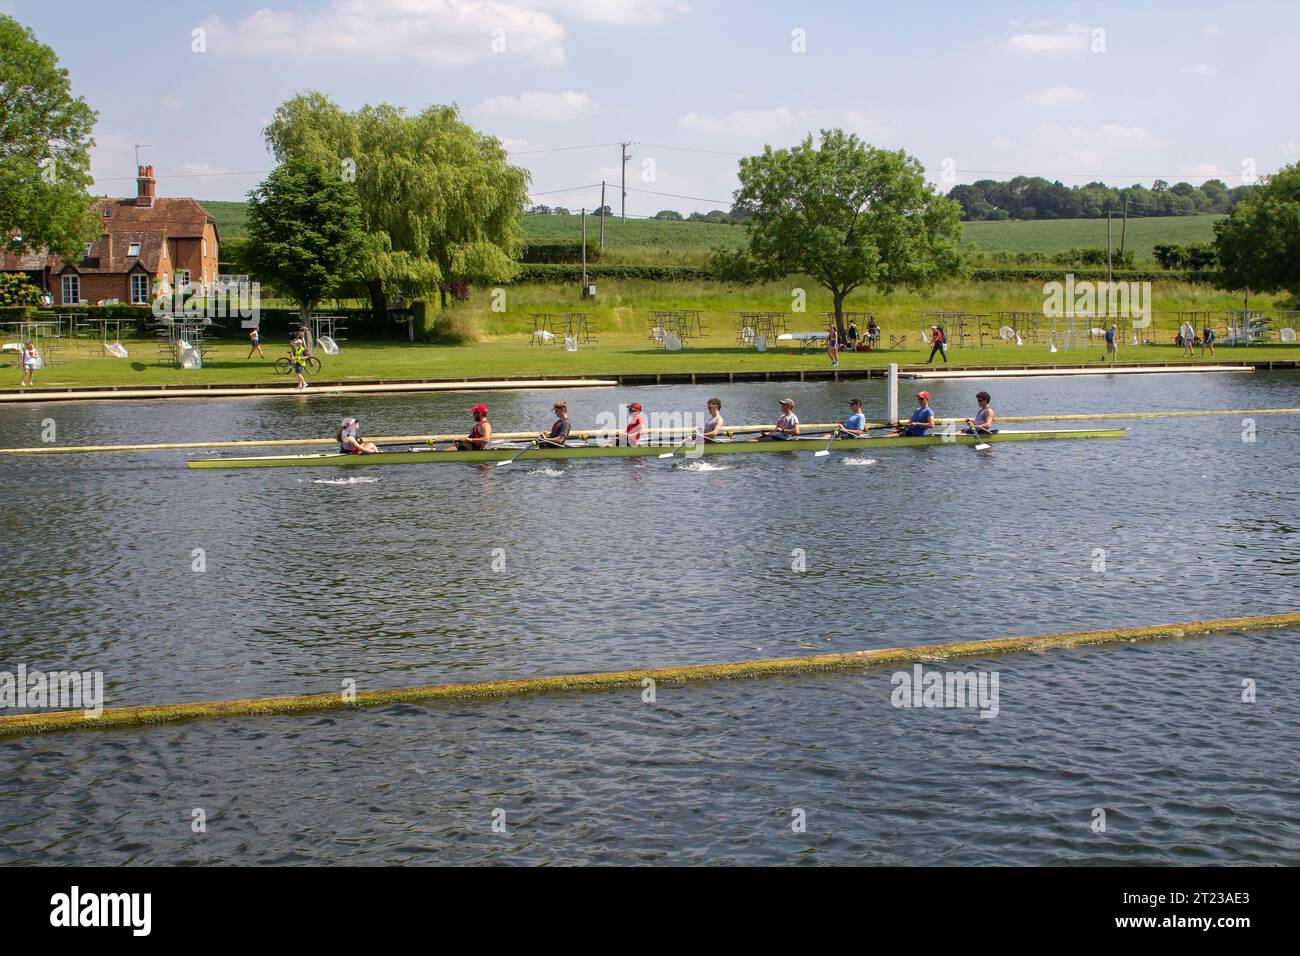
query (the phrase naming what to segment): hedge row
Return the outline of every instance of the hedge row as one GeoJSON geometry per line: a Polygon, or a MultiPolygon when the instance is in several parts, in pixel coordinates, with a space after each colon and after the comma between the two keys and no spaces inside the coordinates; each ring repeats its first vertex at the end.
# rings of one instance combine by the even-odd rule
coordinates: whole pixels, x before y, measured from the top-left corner
{"type": "MultiPolygon", "coordinates": [[[[711,280],[715,278],[713,272],[708,268],[677,266],[599,265],[586,268],[589,280],[597,283],[603,279],[637,279],[657,281],[692,281],[711,280]]],[[[583,271],[581,265],[557,264],[529,264],[521,266],[518,276],[513,281],[517,283],[580,283],[583,271]]]]}
{"type": "MultiPolygon", "coordinates": [[[[1072,274],[1076,281],[1107,281],[1107,271],[1103,269],[1057,267],[1053,268],[1021,269],[991,269],[979,268],[968,271],[967,277],[976,281],[1064,281],[1065,274],[1072,274]]],[[[1111,274],[1114,281],[1182,281],[1194,283],[1213,283],[1218,277],[1218,273],[1203,271],[1175,271],[1123,270],[1115,269],[1111,274]]]]}
{"type": "MultiPolygon", "coordinates": [[[[580,240],[556,239],[547,240],[531,240],[524,244],[521,251],[520,262],[524,264],[563,263],[569,264],[582,263],[583,245],[580,240]]],[[[600,253],[598,248],[588,244],[586,252],[587,261],[591,263],[599,261],[600,253]]]]}
{"type": "MultiPolygon", "coordinates": [[[[713,271],[706,267],[668,266],[604,265],[587,267],[589,281],[636,279],[669,282],[720,281],[713,271]]],[[[1078,268],[1040,268],[978,268],[969,270],[965,277],[977,281],[1000,281],[1039,282],[1062,281],[1067,273],[1074,275],[1076,281],[1106,281],[1106,269],[1078,268]]],[[[579,283],[582,275],[582,267],[562,264],[532,264],[521,267],[515,283],[579,283]]],[[[1121,270],[1114,270],[1112,276],[1115,281],[1183,281],[1197,283],[1212,283],[1218,277],[1216,272],[1121,270]]]]}

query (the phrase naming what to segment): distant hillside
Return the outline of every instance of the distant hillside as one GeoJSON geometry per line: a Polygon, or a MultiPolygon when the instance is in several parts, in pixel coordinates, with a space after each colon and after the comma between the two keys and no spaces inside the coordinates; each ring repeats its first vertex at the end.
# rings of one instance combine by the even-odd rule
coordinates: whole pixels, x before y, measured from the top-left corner
{"type": "MultiPolygon", "coordinates": [[[[740,246],[745,240],[744,226],[697,222],[636,219],[622,223],[615,217],[606,218],[606,262],[703,264],[714,249],[740,246]]],[[[1060,220],[967,222],[963,224],[964,241],[977,249],[990,252],[1051,254],[1077,248],[1104,248],[1106,244],[1106,219],[1064,219],[1060,220]]],[[[1151,261],[1156,242],[1188,243],[1212,241],[1215,215],[1130,218],[1127,225],[1126,248],[1134,250],[1138,261],[1151,261]]],[[[527,239],[580,239],[581,215],[524,215],[522,224],[527,239]]],[[[223,241],[245,237],[246,203],[202,200],[202,205],[216,218],[223,241]]],[[[588,215],[588,242],[594,249],[599,239],[599,218],[588,215]]],[[[1121,223],[1118,218],[1112,221],[1114,247],[1119,248],[1121,223]]]]}
{"type": "MultiPolygon", "coordinates": [[[[963,222],[963,236],[966,243],[988,252],[1031,253],[1051,254],[1077,248],[1106,248],[1107,221],[1103,219],[1069,219],[1034,221],[963,222]]],[[[1153,245],[1162,242],[1182,244],[1213,241],[1213,224],[1222,216],[1206,215],[1136,218],[1128,219],[1125,248],[1132,249],[1140,262],[1153,260],[1153,245]]],[[[1122,221],[1117,218],[1111,222],[1113,246],[1118,251],[1122,221]]]]}
{"type": "Polygon", "coordinates": [[[241,201],[222,201],[200,200],[200,204],[216,219],[220,240],[240,239],[245,237],[246,209],[246,203],[241,201]]]}

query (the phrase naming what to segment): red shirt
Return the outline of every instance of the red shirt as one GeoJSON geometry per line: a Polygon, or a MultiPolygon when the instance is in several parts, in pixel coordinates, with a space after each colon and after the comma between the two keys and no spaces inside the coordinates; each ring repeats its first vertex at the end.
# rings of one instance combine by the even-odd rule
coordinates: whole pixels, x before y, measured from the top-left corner
{"type": "Polygon", "coordinates": [[[645,419],[643,415],[638,412],[630,420],[626,430],[629,444],[639,444],[641,433],[645,426],[645,419]]]}

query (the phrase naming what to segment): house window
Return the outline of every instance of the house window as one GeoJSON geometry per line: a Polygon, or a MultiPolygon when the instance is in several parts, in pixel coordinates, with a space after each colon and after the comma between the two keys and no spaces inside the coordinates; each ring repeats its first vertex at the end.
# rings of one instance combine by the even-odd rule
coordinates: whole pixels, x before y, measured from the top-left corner
{"type": "Polygon", "coordinates": [[[62,277],[62,304],[74,304],[80,301],[79,275],[66,275],[62,277]]]}
{"type": "Polygon", "coordinates": [[[90,256],[93,243],[85,243],[84,256],[88,258],[90,256]]]}
{"type": "Polygon", "coordinates": [[[130,277],[130,304],[148,304],[150,300],[149,296],[150,290],[150,277],[144,273],[133,273],[130,277]]]}
{"type": "Polygon", "coordinates": [[[207,246],[206,239],[203,239],[201,244],[202,246],[202,255],[205,256],[207,255],[207,246]]]}
{"type": "Polygon", "coordinates": [[[133,257],[137,257],[140,255],[141,247],[141,242],[130,242],[128,248],[128,256],[133,257]]]}
{"type": "Polygon", "coordinates": [[[190,282],[191,274],[188,269],[179,269],[174,274],[174,282],[177,289],[183,289],[188,286],[190,282]]]}
{"type": "Polygon", "coordinates": [[[103,211],[103,218],[110,218],[112,212],[111,208],[106,207],[103,211]]]}

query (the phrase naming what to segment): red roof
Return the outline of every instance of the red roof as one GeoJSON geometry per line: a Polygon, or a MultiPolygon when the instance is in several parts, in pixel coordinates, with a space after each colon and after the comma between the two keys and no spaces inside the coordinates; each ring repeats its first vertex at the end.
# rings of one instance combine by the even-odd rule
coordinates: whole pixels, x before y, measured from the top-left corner
{"type": "MultiPolygon", "coordinates": [[[[129,272],[138,263],[151,273],[158,273],[163,241],[167,239],[201,239],[207,224],[211,223],[215,234],[215,220],[196,200],[189,198],[155,198],[152,206],[140,206],[135,199],[102,198],[95,202],[95,213],[105,231],[91,243],[89,254],[74,265],[78,272],[86,274],[121,274],[129,272]],[[133,242],[140,243],[139,255],[127,255],[133,242]]],[[[0,272],[40,271],[48,267],[56,274],[64,269],[65,261],[44,251],[15,253],[0,250],[0,272]]]]}

